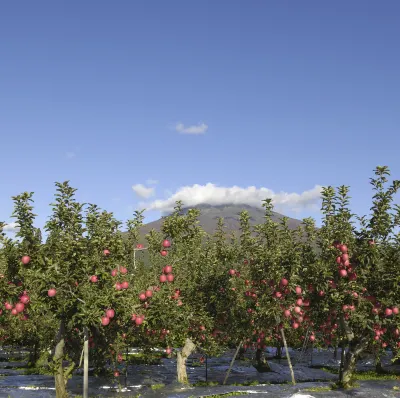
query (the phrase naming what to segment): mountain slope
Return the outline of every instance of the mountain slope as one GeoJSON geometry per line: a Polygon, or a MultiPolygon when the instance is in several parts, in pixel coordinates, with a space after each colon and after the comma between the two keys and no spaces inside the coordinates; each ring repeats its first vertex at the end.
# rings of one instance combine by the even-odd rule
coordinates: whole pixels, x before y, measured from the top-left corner
{"type": "MultiPolygon", "coordinates": [[[[264,223],[264,209],[262,209],[246,205],[219,205],[217,206],[207,205],[194,206],[202,212],[199,218],[200,224],[207,233],[213,233],[217,225],[218,218],[223,217],[226,227],[228,231],[239,231],[239,215],[241,211],[245,210],[249,212],[250,217],[250,221],[252,225],[264,223]]],[[[145,224],[141,229],[141,234],[142,236],[148,233],[151,229],[160,230],[162,223],[162,217],[161,219],[145,224]]],[[[302,224],[302,221],[292,218],[288,218],[288,224],[290,229],[295,229],[302,224]]],[[[284,215],[274,212],[272,217],[273,221],[279,222],[279,221],[284,215]]]]}

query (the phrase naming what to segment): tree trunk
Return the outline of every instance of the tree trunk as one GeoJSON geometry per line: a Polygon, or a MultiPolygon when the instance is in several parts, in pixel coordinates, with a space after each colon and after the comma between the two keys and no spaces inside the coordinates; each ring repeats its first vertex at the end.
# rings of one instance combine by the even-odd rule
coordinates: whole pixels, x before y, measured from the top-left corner
{"type": "Polygon", "coordinates": [[[337,360],[337,348],[338,348],[336,344],[334,348],[333,359],[336,360],[337,360]]]}
{"type": "Polygon", "coordinates": [[[185,344],[181,351],[177,353],[177,374],[178,382],[183,384],[187,384],[189,383],[187,374],[186,365],[187,358],[190,356],[195,349],[195,345],[188,337],[185,342],[185,344]]]}
{"type": "Polygon", "coordinates": [[[64,322],[61,320],[57,337],[57,343],[54,352],[53,360],[55,365],[55,378],[56,398],[68,398],[68,393],[66,389],[66,382],[64,376],[64,370],[63,366],[65,342],[64,337],[65,329],[64,322]]]}
{"type": "Polygon", "coordinates": [[[359,356],[368,346],[368,342],[367,338],[363,337],[358,341],[354,341],[350,342],[349,349],[345,356],[341,378],[339,381],[340,386],[344,388],[348,388],[352,386],[353,382],[354,374],[355,373],[357,360],[359,356]]]}
{"type": "Polygon", "coordinates": [[[275,357],[278,359],[282,359],[282,347],[279,341],[277,348],[276,346],[276,353],[275,357]]]}
{"type": "Polygon", "coordinates": [[[55,380],[56,398],[68,398],[69,396],[67,389],[67,383],[70,375],[71,375],[75,365],[73,363],[69,365],[69,367],[65,370],[63,364],[65,356],[64,350],[65,346],[65,327],[64,322],[65,321],[61,320],[56,340],[57,342],[54,351],[53,359],[55,371],[55,380]]]}
{"type": "Polygon", "coordinates": [[[84,373],[83,394],[83,398],[88,398],[88,380],[89,360],[89,343],[88,345],[89,338],[88,331],[87,327],[84,327],[84,373]]]}
{"type": "Polygon", "coordinates": [[[256,351],[256,358],[255,356],[256,363],[254,366],[257,370],[260,373],[269,372],[272,370],[271,369],[268,363],[263,354],[263,350],[259,348],[256,351]]]}

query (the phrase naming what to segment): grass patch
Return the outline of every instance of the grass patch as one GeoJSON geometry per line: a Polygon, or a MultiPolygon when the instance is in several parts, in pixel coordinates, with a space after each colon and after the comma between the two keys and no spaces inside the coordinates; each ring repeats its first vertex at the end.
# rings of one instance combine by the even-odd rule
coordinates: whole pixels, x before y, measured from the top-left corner
{"type": "Polygon", "coordinates": [[[193,384],[192,383],[192,387],[214,387],[219,385],[219,383],[217,382],[210,382],[200,381],[193,384]]]}
{"type": "Polygon", "coordinates": [[[328,386],[324,387],[320,386],[322,387],[313,387],[302,389],[303,392],[320,392],[331,391],[333,389],[332,386],[328,386]]]}
{"type": "Polygon", "coordinates": [[[130,354],[127,359],[128,364],[131,365],[160,365],[161,363],[162,355],[154,353],[138,353],[136,354],[130,354]]]}
{"type": "Polygon", "coordinates": [[[339,374],[339,368],[326,366],[312,366],[309,368],[315,369],[319,369],[329,373],[335,374],[339,374]]]}
{"type": "Polygon", "coordinates": [[[374,371],[366,371],[362,372],[356,372],[353,377],[357,380],[400,380],[400,375],[393,374],[389,373],[378,373],[374,371]]]}
{"type": "Polygon", "coordinates": [[[260,382],[258,380],[254,380],[252,381],[248,381],[241,383],[233,383],[229,385],[236,386],[253,386],[260,385],[260,382]]]}
{"type": "Polygon", "coordinates": [[[155,385],[151,385],[151,389],[154,390],[158,390],[163,388],[166,386],[163,384],[153,384],[155,385]]]}
{"type": "Polygon", "coordinates": [[[246,395],[249,393],[238,391],[236,392],[232,392],[219,394],[209,395],[204,395],[199,397],[191,396],[188,398],[217,398],[224,397],[237,396],[246,395]]]}

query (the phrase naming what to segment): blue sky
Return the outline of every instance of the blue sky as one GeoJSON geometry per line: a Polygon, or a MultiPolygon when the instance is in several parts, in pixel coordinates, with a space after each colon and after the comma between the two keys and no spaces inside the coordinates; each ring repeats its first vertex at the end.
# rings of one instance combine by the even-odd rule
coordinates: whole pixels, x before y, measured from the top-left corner
{"type": "Polygon", "coordinates": [[[371,194],[368,180],[377,164],[389,165],[395,178],[400,176],[399,135],[400,115],[400,53],[398,49],[400,4],[397,0],[377,1],[362,0],[328,2],[271,0],[167,1],[40,1],[3,2],[0,15],[0,146],[2,150],[0,220],[11,221],[12,203],[10,197],[24,191],[34,191],[39,227],[46,220],[54,192],[54,182],[68,180],[77,188],[79,200],[98,204],[124,221],[144,201],[150,209],[148,221],[155,218],[177,198],[223,203],[233,198],[254,203],[265,194],[279,193],[275,198],[280,210],[287,215],[319,217],[314,203],[318,185],[351,185],[354,211],[368,213],[371,194]]]}

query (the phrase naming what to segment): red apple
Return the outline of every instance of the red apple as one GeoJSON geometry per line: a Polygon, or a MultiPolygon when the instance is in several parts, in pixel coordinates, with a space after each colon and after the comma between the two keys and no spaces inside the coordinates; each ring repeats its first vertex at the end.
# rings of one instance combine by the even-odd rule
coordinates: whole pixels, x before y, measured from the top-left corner
{"type": "Polygon", "coordinates": [[[143,244],[137,244],[136,247],[138,249],[143,249],[144,245],[143,247],[143,244]]]}
{"type": "Polygon", "coordinates": [[[167,276],[163,274],[161,275],[160,275],[159,279],[161,283],[165,283],[167,280],[167,276]]]}
{"type": "Polygon", "coordinates": [[[146,300],[146,296],[145,293],[141,293],[139,294],[139,298],[141,301],[145,301],[146,300]]]}
{"type": "Polygon", "coordinates": [[[397,307],[393,307],[392,310],[393,314],[395,314],[395,315],[399,314],[399,308],[397,307]]]}
{"type": "Polygon", "coordinates": [[[167,277],[168,282],[173,282],[174,280],[174,275],[172,274],[168,274],[167,277]]]}
{"type": "Polygon", "coordinates": [[[121,274],[125,275],[125,273],[126,275],[128,271],[127,268],[126,268],[122,266],[121,266],[119,270],[121,274]]]}
{"type": "Polygon", "coordinates": [[[297,306],[294,308],[295,313],[299,314],[301,312],[301,308],[297,306]]]}
{"type": "Polygon", "coordinates": [[[48,295],[49,297],[53,297],[55,296],[57,292],[56,293],[56,289],[52,288],[48,290],[48,295]]]}
{"type": "Polygon", "coordinates": [[[124,289],[128,289],[129,285],[130,284],[126,281],[123,281],[121,284],[121,288],[124,289]]]}
{"type": "Polygon", "coordinates": [[[143,323],[144,319],[144,317],[142,316],[137,316],[135,320],[136,325],[141,325],[143,323]]]}
{"type": "Polygon", "coordinates": [[[392,309],[388,308],[386,308],[385,311],[385,315],[387,316],[391,316],[393,312],[392,309]]]}
{"type": "Polygon", "coordinates": [[[230,275],[233,276],[237,273],[236,272],[234,269],[230,269],[229,272],[230,275]]]}
{"type": "Polygon", "coordinates": [[[115,314],[115,311],[112,309],[107,309],[106,312],[106,317],[112,319],[110,318],[114,318],[115,314]]]}
{"type": "Polygon", "coordinates": [[[114,377],[119,377],[120,375],[121,374],[117,371],[114,372],[114,377]]]}
{"type": "Polygon", "coordinates": [[[300,286],[296,286],[295,291],[297,295],[298,295],[302,294],[302,290],[300,286]]]}
{"type": "Polygon", "coordinates": [[[103,250],[103,254],[106,256],[109,256],[110,255],[110,251],[108,249],[104,249],[106,250],[103,250]]]}
{"type": "Polygon", "coordinates": [[[287,279],[283,278],[282,278],[280,282],[281,285],[283,286],[287,286],[289,282],[288,281],[287,279]]]}
{"type": "Polygon", "coordinates": [[[24,294],[20,297],[20,299],[21,303],[26,304],[28,304],[30,300],[30,297],[28,295],[24,294]]]}
{"type": "Polygon", "coordinates": [[[342,244],[338,246],[338,249],[343,253],[347,253],[348,249],[346,245],[342,244]]]}
{"type": "Polygon", "coordinates": [[[167,256],[168,252],[166,250],[162,250],[160,253],[162,257],[163,255],[163,257],[167,256]]]}
{"type": "Polygon", "coordinates": [[[13,315],[17,315],[18,313],[17,309],[15,308],[14,307],[11,311],[12,316],[13,315]]]}
{"type": "Polygon", "coordinates": [[[167,347],[165,351],[167,355],[170,355],[172,353],[172,349],[168,347],[167,347]]]}
{"type": "Polygon", "coordinates": [[[117,269],[113,269],[111,272],[111,274],[114,278],[118,273],[118,270],[117,269]]]}
{"type": "Polygon", "coordinates": [[[101,318],[101,322],[103,326],[107,326],[110,322],[110,318],[106,316],[104,316],[101,318]]]}
{"type": "Polygon", "coordinates": [[[13,307],[10,303],[6,302],[5,303],[5,309],[7,310],[11,310],[13,307]]]}
{"type": "Polygon", "coordinates": [[[31,260],[32,259],[28,256],[23,256],[21,259],[22,263],[25,265],[29,264],[29,263],[31,260]]]}
{"type": "Polygon", "coordinates": [[[98,282],[98,277],[96,275],[92,275],[90,278],[90,280],[93,284],[94,283],[98,282]]]}
{"type": "Polygon", "coordinates": [[[163,272],[166,274],[172,273],[172,266],[168,265],[164,267],[163,272]]]}
{"type": "Polygon", "coordinates": [[[290,314],[290,310],[286,309],[284,312],[285,317],[288,317],[286,318],[290,317],[291,313],[290,314]]]}
{"type": "Polygon", "coordinates": [[[15,308],[18,313],[23,312],[23,311],[25,307],[25,305],[21,302],[20,302],[16,304],[15,307],[15,308]]]}
{"type": "Polygon", "coordinates": [[[345,277],[347,276],[347,271],[345,269],[341,269],[340,271],[339,269],[339,273],[340,277],[344,278],[345,277]]]}
{"type": "Polygon", "coordinates": [[[171,245],[170,241],[168,240],[164,240],[162,244],[164,248],[169,248],[171,245]]]}
{"type": "Polygon", "coordinates": [[[121,290],[122,288],[121,284],[117,282],[115,285],[115,289],[117,290],[121,290]]]}
{"type": "Polygon", "coordinates": [[[145,294],[147,298],[151,298],[153,295],[153,294],[152,290],[146,290],[145,294]]]}
{"type": "Polygon", "coordinates": [[[300,298],[296,300],[296,305],[298,306],[302,306],[303,304],[303,300],[300,298]]]}

